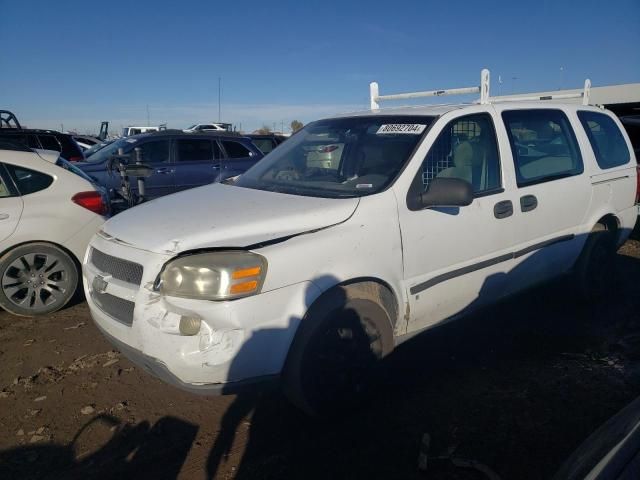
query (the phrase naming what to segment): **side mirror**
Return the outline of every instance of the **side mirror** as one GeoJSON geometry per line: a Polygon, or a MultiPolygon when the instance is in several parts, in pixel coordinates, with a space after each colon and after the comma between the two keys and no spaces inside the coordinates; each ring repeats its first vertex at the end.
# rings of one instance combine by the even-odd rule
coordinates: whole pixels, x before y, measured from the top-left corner
{"type": "Polygon", "coordinates": [[[128,164],[125,168],[126,175],[134,177],[150,177],[153,173],[153,168],[147,165],[143,164],[128,164]]]}
{"type": "Polygon", "coordinates": [[[473,188],[471,184],[464,180],[456,178],[435,178],[431,180],[427,191],[419,193],[418,204],[421,209],[435,207],[458,207],[467,206],[471,204],[473,200],[473,188]]]}

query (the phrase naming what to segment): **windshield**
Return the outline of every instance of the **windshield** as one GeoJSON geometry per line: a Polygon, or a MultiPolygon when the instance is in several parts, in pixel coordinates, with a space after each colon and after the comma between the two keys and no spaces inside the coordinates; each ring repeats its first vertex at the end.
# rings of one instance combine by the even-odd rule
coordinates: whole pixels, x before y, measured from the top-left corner
{"type": "Polygon", "coordinates": [[[107,140],[95,144],[89,148],[84,151],[85,155],[87,158],[103,148],[113,142],[112,140],[107,140]]]}
{"type": "Polygon", "coordinates": [[[309,124],[241,176],[235,184],[242,187],[300,195],[335,198],[370,195],[386,188],[395,178],[406,162],[434,118],[421,116],[372,116],[323,120],[309,124]]]}
{"type": "Polygon", "coordinates": [[[92,154],[86,158],[86,162],[98,163],[106,160],[112,155],[117,154],[119,148],[122,148],[126,151],[131,145],[131,144],[136,142],[137,140],[133,138],[124,138],[115,141],[105,146],[92,154]]]}

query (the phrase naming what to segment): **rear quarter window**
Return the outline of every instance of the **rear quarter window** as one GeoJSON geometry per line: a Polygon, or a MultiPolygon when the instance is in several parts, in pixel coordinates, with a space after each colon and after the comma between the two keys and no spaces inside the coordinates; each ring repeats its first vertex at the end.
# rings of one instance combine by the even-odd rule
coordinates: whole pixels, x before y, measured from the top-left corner
{"type": "Polygon", "coordinates": [[[53,177],[43,173],[22,167],[9,164],[5,164],[8,171],[16,185],[21,195],[26,195],[41,191],[49,187],[53,182],[53,177]]]}
{"type": "Polygon", "coordinates": [[[602,169],[607,169],[627,164],[630,160],[630,154],[625,140],[620,130],[614,121],[607,115],[595,112],[587,111],[579,111],[578,116],[583,127],[586,133],[592,148],[598,165],[602,169]]]}

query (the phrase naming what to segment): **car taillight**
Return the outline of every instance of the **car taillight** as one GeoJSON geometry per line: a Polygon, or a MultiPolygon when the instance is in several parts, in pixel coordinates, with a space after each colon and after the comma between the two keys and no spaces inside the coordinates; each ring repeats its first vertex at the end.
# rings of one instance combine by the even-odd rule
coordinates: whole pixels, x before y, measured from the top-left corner
{"type": "Polygon", "coordinates": [[[108,214],[109,208],[102,194],[97,191],[89,191],[85,192],[81,192],[76,194],[72,197],[72,201],[77,204],[95,213],[103,216],[108,214]]]}
{"type": "Polygon", "coordinates": [[[322,147],[320,150],[320,152],[325,153],[329,153],[334,151],[339,148],[338,147],[337,145],[327,145],[329,146],[322,147]]]}
{"type": "Polygon", "coordinates": [[[73,156],[69,158],[68,161],[73,162],[79,162],[84,160],[83,157],[79,156],[73,156]]]}

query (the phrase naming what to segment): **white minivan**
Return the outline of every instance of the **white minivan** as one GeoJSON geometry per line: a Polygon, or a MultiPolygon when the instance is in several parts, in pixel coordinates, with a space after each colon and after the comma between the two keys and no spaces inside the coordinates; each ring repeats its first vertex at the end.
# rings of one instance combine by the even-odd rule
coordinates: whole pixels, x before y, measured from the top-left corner
{"type": "Polygon", "coordinates": [[[231,184],[214,184],[145,203],[111,219],[93,239],[84,259],[84,284],[92,315],[102,332],[133,361],[168,382],[191,391],[206,393],[230,393],[260,382],[279,381],[291,400],[308,412],[319,413],[358,398],[363,393],[377,362],[413,334],[563,274],[573,274],[573,285],[585,295],[597,295],[607,284],[616,248],[627,238],[637,218],[638,185],[636,160],[628,138],[617,118],[605,109],[550,101],[434,106],[368,111],[312,122],[231,184]],[[308,155],[326,145],[336,146],[340,157],[321,164],[308,155]]]}

